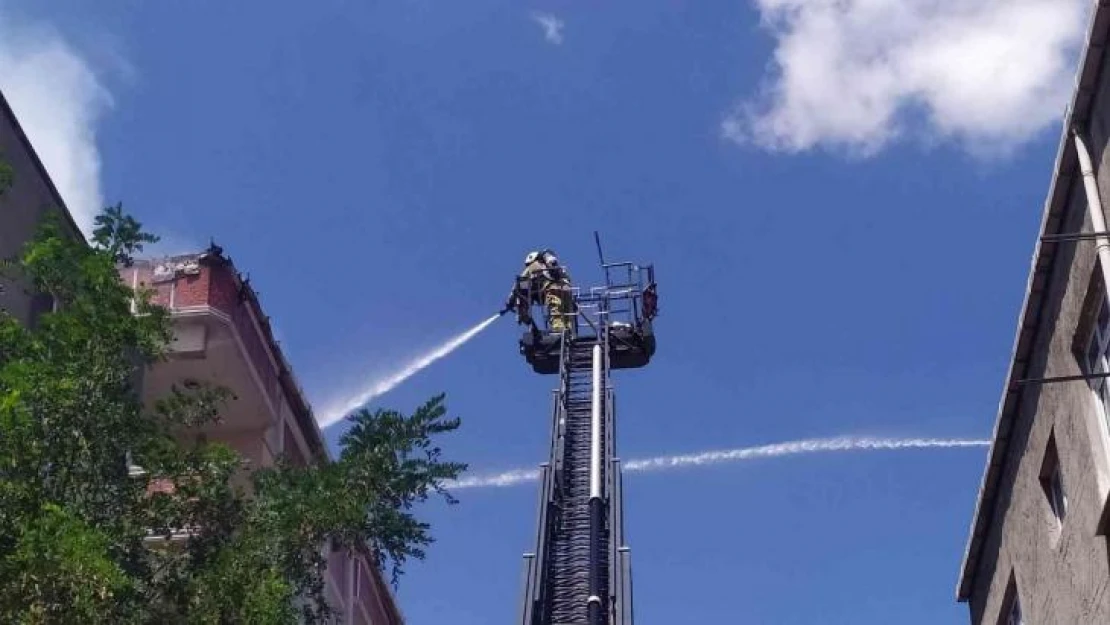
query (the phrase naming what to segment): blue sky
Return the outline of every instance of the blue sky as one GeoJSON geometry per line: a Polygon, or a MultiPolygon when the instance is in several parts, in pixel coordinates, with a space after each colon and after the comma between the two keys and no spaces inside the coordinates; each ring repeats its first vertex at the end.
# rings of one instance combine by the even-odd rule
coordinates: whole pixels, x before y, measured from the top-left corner
{"type": "MultiPolygon", "coordinates": [[[[940,2],[805,3],[800,0],[608,2],[320,2],[309,4],[192,2],[34,3],[0,1],[0,63],[13,67],[0,82],[71,206],[82,217],[98,203],[121,201],[179,252],[205,246],[212,235],[253,279],[299,377],[315,404],[325,406],[498,309],[525,252],[540,245],[555,248],[580,283],[598,279],[591,231],[601,230],[609,256],[656,263],[660,287],[659,351],[648,369],[617,373],[621,456],[639,457],[838,435],[989,438],[1084,23],[1080,1],[940,2]]],[[[626,510],[639,625],[694,622],[904,624],[966,623],[953,591],[986,451],[973,448],[790,457],[626,477],[626,510]]],[[[438,540],[425,562],[410,565],[398,596],[413,625],[506,623],[519,603],[522,552],[533,549],[535,487],[465,490],[459,507],[428,506],[438,540]]],[[[465,425],[444,446],[478,473],[537,464],[545,453],[551,379],[533,375],[516,352],[516,327],[506,320],[377,401],[376,405],[410,409],[440,390],[465,425]]]]}

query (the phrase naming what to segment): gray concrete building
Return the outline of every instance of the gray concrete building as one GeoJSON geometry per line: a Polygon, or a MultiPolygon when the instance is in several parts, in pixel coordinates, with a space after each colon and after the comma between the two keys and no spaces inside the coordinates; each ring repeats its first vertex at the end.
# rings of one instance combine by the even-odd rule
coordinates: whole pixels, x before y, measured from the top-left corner
{"type": "Polygon", "coordinates": [[[1110,623],[1110,554],[1106,535],[1110,527],[1110,386],[1110,306],[1106,286],[1110,268],[1110,238],[1106,238],[1105,208],[1110,200],[1110,78],[1107,74],[1107,36],[1110,29],[1110,0],[1099,0],[1092,10],[1087,42],[1080,54],[1075,86],[1066,114],[1009,367],[957,585],[957,599],[968,604],[971,622],[977,625],[1048,624],[1079,625],[1110,623]]]}
{"type": "MultiPolygon", "coordinates": [[[[72,236],[79,236],[79,230],[27,136],[21,127],[5,97],[0,92],[0,159],[12,169],[12,184],[0,196],[0,258],[10,258],[19,253],[25,243],[33,234],[41,219],[49,209],[59,208],[72,236]]],[[[6,310],[25,323],[31,322],[37,310],[51,305],[51,298],[30,294],[24,286],[0,277],[0,308],[6,310]]]]}

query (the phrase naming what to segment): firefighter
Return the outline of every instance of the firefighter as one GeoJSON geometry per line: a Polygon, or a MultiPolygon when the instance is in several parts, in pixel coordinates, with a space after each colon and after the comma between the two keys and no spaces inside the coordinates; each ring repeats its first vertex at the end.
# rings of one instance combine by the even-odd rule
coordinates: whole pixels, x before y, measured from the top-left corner
{"type": "Polygon", "coordinates": [[[533,304],[540,303],[539,279],[537,279],[543,268],[539,252],[530,252],[524,259],[524,269],[518,277],[500,314],[504,314],[516,309],[519,324],[526,325],[533,325],[530,313],[530,309],[533,304]]]}
{"type": "Polygon", "coordinates": [[[571,301],[570,278],[564,267],[560,265],[555,254],[549,250],[531,252],[524,258],[524,268],[520,276],[528,285],[528,293],[522,293],[519,283],[513,290],[502,313],[511,310],[515,305],[518,311],[518,320],[522,323],[530,323],[530,319],[525,319],[521,311],[527,311],[533,303],[545,305],[548,315],[548,326],[550,331],[560,333],[569,327],[569,305],[571,301]],[[521,301],[524,297],[531,301],[521,301]]]}
{"type": "Polygon", "coordinates": [[[544,268],[541,274],[541,287],[540,291],[547,309],[549,318],[549,327],[551,331],[560,333],[566,330],[571,325],[571,319],[573,299],[569,274],[559,262],[557,256],[551,250],[545,250],[539,255],[544,268]]]}

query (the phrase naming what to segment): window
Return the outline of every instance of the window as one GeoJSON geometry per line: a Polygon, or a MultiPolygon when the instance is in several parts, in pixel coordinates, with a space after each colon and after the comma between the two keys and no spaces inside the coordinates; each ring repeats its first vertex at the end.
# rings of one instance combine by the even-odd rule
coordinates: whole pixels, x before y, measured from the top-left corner
{"type": "Polygon", "coordinates": [[[998,619],[998,625],[1025,625],[1019,596],[1017,590],[1015,576],[1013,572],[1011,572],[1004,596],[1003,606],[998,619]]]}
{"type": "MultiPolygon", "coordinates": [[[[1100,374],[1110,372],[1110,313],[1105,298],[1100,298],[1099,306],[1096,320],[1090,333],[1085,350],[1085,366],[1088,374],[1100,374]]],[[[1104,409],[1104,416],[1110,413],[1105,409],[1110,408],[1110,385],[1107,378],[1091,378],[1090,385],[1100,399],[1104,409]]]]}
{"type": "MultiPolygon", "coordinates": [[[[1086,291],[1071,343],[1071,351],[1091,393],[1092,408],[1072,417],[1081,421],[1088,434],[1091,447],[1086,452],[1092,454],[1100,484],[1110,472],[1110,381],[1107,377],[1110,373],[1110,302],[1100,268],[1100,261],[1094,264],[1089,277],[1086,291]]],[[[1099,529],[1100,534],[1107,530],[1099,529]]]]}
{"type": "Polygon", "coordinates": [[[1040,482],[1051,510],[1058,523],[1062,524],[1067,512],[1068,501],[1063,479],[1054,432],[1049,437],[1040,473],[1040,482]]]}

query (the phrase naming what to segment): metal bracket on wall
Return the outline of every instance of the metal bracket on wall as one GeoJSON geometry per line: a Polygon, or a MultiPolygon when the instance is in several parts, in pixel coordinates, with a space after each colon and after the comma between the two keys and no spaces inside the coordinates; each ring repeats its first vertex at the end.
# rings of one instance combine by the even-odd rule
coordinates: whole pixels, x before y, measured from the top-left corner
{"type": "Polygon", "coordinates": [[[1078,233],[1068,233],[1052,235],[1045,235],[1039,238],[1042,243],[1060,243],[1064,242],[1088,240],[1110,236],[1110,233],[1104,232],[1082,232],[1078,233]]]}
{"type": "Polygon", "coordinates": [[[1078,375],[1022,379],[1012,382],[1011,386],[1016,386],[1030,384],[1039,384],[1063,382],[1110,378],[1110,371],[1104,373],[1084,374],[1078,375]]]}

